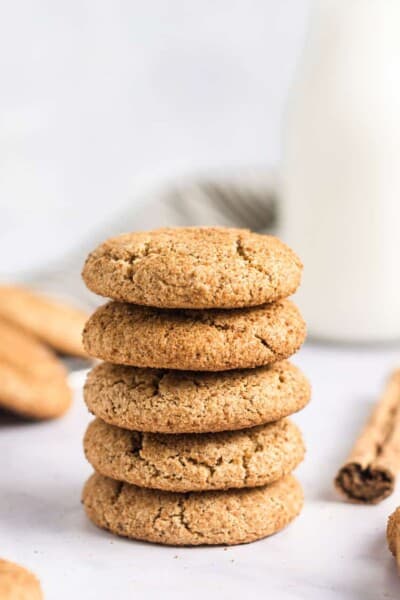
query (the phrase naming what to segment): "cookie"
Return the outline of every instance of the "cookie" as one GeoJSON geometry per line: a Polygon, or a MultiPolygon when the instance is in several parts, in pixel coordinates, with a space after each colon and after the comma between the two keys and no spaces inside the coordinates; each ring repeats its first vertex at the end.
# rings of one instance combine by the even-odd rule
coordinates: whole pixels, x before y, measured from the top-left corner
{"type": "Polygon", "coordinates": [[[231,545],[251,542],[273,534],[285,527],[300,513],[303,503],[303,493],[300,485],[294,477],[290,475],[269,486],[223,491],[195,492],[184,494],[146,489],[94,474],[86,483],[83,493],[83,503],[88,517],[98,526],[121,536],[157,543],[178,546],[209,545],[231,545]]]}
{"type": "Polygon", "coordinates": [[[276,303],[253,308],[238,309],[234,311],[224,310],[212,310],[196,311],[184,310],[174,311],[143,307],[117,302],[110,302],[96,310],[87,323],[83,333],[83,341],[85,349],[89,355],[114,363],[136,366],[182,370],[217,371],[240,368],[252,368],[281,360],[295,353],[304,341],[306,333],[305,323],[295,305],[286,299],[276,303]]]}
{"type": "Polygon", "coordinates": [[[125,430],[105,423],[98,418],[88,425],[84,440],[85,455],[95,470],[105,476],[142,487],[178,492],[200,491],[262,486],[272,483],[293,471],[304,458],[305,449],[300,431],[295,424],[287,420],[233,432],[225,432],[206,434],[184,434],[178,435],[145,433],[125,430]]]}
{"type": "Polygon", "coordinates": [[[216,373],[155,370],[103,363],[99,364],[89,373],[84,388],[84,399],[90,411],[107,423],[128,429],[149,432],[174,433],[199,433],[242,429],[278,420],[302,409],[310,399],[311,387],[299,368],[284,360],[269,366],[246,370],[238,370],[216,373]]]}
{"type": "Polygon", "coordinates": [[[60,352],[78,356],[85,356],[81,338],[83,328],[88,316],[86,312],[72,307],[64,303],[21,287],[9,286],[0,286],[0,317],[18,326],[60,352]]]}
{"type": "Polygon", "coordinates": [[[4,408],[29,418],[40,419],[54,418],[62,415],[69,407],[72,399],[72,395],[67,382],[67,373],[62,364],[52,351],[24,331],[7,322],[0,319],[0,407],[4,408]]]}
{"type": "Polygon", "coordinates": [[[386,536],[389,549],[393,555],[397,558],[400,548],[400,507],[398,507],[389,517],[387,525],[386,536]]]}
{"type": "Polygon", "coordinates": [[[6,560],[0,558],[0,596],[1,600],[43,600],[43,595],[39,581],[33,573],[21,566],[6,560]]]}
{"type": "Polygon", "coordinates": [[[253,233],[245,229],[232,229],[220,227],[188,227],[184,228],[165,228],[147,232],[137,232],[124,234],[106,241],[90,254],[83,269],[83,278],[88,288],[97,294],[117,300],[143,305],[164,308],[235,308],[259,305],[287,297],[295,292],[300,283],[302,271],[301,261],[291,249],[275,237],[253,233]]]}

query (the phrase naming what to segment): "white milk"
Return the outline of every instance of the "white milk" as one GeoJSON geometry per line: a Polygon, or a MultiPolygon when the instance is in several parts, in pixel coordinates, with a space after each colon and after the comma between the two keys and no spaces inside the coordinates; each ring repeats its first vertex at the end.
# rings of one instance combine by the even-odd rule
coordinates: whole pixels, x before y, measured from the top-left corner
{"type": "Polygon", "coordinates": [[[286,123],[282,189],[281,236],[299,253],[305,265],[304,284],[298,298],[312,336],[342,341],[379,341],[400,339],[400,0],[323,0],[317,5],[298,81],[293,90],[286,123]]]}

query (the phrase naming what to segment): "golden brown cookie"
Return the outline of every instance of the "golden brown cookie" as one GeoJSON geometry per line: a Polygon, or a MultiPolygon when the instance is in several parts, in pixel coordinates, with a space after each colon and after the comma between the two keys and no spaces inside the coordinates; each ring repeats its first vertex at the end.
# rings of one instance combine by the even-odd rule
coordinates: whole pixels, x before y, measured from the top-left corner
{"type": "Polygon", "coordinates": [[[39,581],[33,573],[21,566],[6,560],[0,558],[0,596],[1,600],[43,600],[43,595],[39,581]]]}
{"type": "Polygon", "coordinates": [[[89,410],[95,415],[110,424],[133,430],[168,433],[198,433],[242,429],[278,420],[302,409],[309,402],[311,390],[306,378],[298,368],[286,360],[266,367],[215,373],[203,372],[168,371],[131,367],[106,363],[99,364],[89,373],[84,389],[84,397],[89,410]]]}
{"type": "Polygon", "coordinates": [[[62,364],[52,351],[24,331],[7,322],[0,319],[0,407],[4,408],[30,418],[39,419],[55,418],[62,415],[70,405],[72,397],[67,381],[67,374],[62,364]]]}
{"type": "Polygon", "coordinates": [[[89,355],[114,363],[136,366],[183,370],[216,371],[240,368],[251,368],[272,363],[291,356],[301,347],[306,335],[305,324],[296,306],[287,299],[260,307],[233,310],[175,311],[157,309],[116,302],[111,302],[97,309],[86,324],[83,335],[84,348],[89,355]]]}
{"type": "Polygon", "coordinates": [[[269,486],[222,491],[194,492],[184,494],[146,489],[113,480],[94,473],[85,485],[82,498],[87,515],[96,525],[121,536],[163,544],[180,546],[203,545],[231,545],[251,542],[275,533],[285,527],[300,513],[303,503],[303,493],[300,485],[294,477],[290,475],[269,486]]]}
{"type": "Polygon", "coordinates": [[[86,356],[82,346],[81,336],[84,325],[88,317],[86,312],[72,307],[64,303],[21,287],[11,286],[0,286],[0,318],[7,320],[59,351],[63,353],[79,356],[86,356]]]}
{"type": "Polygon", "coordinates": [[[118,300],[143,305],[164,308],[234,308],[259,305],[275,301],[293,294],[300,283],[302,271],[301,261],[292,250],[275,237],[253,233],[245,229],[232,229],[220,227],[188,227],[184,228],[165,228],[147,232],[133,232],[109,239],[90,254],[83,269],[83,277],[86,284],[95,293],[118,300]]]}
{"type": "Polygon", "coordinates": [[[233,432],[224,432],[204,434],[184,434],[178,435],[145,433],[125,430],[105,423],[98,418],[88,426],[84,440],[85,455],[95,470],[107,477],[144,487],[177,492],[199,491],[261,486],[272,483],[293,471],[304,458],[305,449],[300,431],[294,423],[285,419],[278,422],[233,432]]]}
{"type": "Polygon", "coordinates": [[[398,507],[390,516],[388,520],[386,533],[388,545],[391,552],[397,559],[398,564],[400,565],[400,555],[399,557],[400,549],[400,507],[398,507]]]}

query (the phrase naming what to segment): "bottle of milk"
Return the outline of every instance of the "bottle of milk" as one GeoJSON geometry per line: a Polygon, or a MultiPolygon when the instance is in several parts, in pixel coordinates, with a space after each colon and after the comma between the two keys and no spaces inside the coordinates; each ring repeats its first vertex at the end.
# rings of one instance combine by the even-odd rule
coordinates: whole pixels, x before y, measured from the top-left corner
{"type": "Polygon", "coordinates": [[[316,4],[308,40],[297,82],[294,86],[289,104],[284,137],[284,154],[282,180],[281,235],[301,256],[305,265],[304,284],[298,300],[309,326],[310,335],[317,338],[342,341],[366,342],[400,340],[400,0],[322,0],[316,4]]]}

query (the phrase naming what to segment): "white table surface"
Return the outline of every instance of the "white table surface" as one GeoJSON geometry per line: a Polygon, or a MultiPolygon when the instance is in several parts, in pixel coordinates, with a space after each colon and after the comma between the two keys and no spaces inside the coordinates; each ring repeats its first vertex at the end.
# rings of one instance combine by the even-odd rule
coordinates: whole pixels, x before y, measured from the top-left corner
{"type": "Polygon", "coordinates": [[[399,491],[377,507],[354,506],[340,501],[332,487],[332,479],[369,410],[389,369],[400,362],[400,348],[354,349],[308,344],[296,358],[313,383],[313,402],[295,419],[303,429],[308,449],[306,460],[298,470],[306,495],[306,504],[301,516],[283,532],[268,539],[248,545],[226,548],[170,548],[120,539],[96,528],[86,519],[79,501],[82,484],[91,471],[83,456],[81,442],[85,427],[89,419],[81,397],[82,376],[74,374],[72,378],[76,388],[76,399],[72,410],[66,417],[56,422],[29,424],[3,417],[0,421],[1,492],[0,497],[0,555],[29,566],[42,580],[47,600],[153,598],[231,598],[255,597],[274,600],[311,599],[369,600],[399,598],[400,584],[393,560],[387,549],[385,537],[386,518],[400,501],[399,491]]]}

